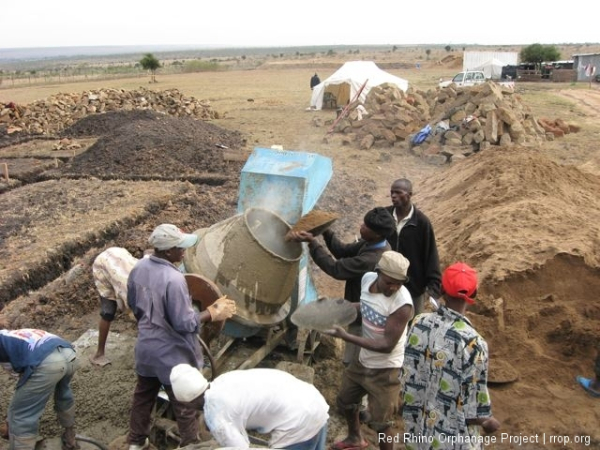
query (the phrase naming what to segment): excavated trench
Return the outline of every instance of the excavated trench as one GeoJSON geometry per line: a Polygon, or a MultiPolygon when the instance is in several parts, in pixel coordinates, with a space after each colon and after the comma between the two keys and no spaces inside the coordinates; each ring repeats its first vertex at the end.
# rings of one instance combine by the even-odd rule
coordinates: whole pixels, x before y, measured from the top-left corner
{"type": "MultiPolygon", "coordinates": [[[[100,248],[120,238],[127,231],[137,227],[146,228],[165,212],[190,211],[190,217],[174,213],[171,222],[194,229],[207,218],[232,212],[236,197],[232,187],[237,181],[243,161],[229,161],[224,158],[222,147],[243,152],[245,141],[240,133],[225,130],[211,124],[189,118],[176,118],[148,111],[123,111],[85,117],[63,132],[60,138],[83,143],[79,148],[68,150],[55,148],[60,137],[15,135],[4,135],[0,141],[0,163],[7,163],[10,170],[10,182],[0,182],[3,219],[0,223],[1,255],[4,259],[4,272],[0,277],[0,310],[17,297],[41,288],[71,268],[75,260],[94,248],[100,248]],[[199,199],[207,194],[217,197],[214,202],[199,199]]],[[[141,241],[135,247],[145,247],[141,241]]]]}

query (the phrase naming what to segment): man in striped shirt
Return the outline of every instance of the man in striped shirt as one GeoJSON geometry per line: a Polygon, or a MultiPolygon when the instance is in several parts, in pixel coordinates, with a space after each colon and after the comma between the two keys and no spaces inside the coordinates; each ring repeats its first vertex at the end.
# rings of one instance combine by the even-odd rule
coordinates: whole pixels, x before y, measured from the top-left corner
{"type": "Polygon", "coordinates": [[[339,337],[360,347],[359,353],[345,370],[340,391],[337,398],[337,405],[344,414],[348,427],[348,434],[345,439],[334,444],[335,449],[359,449],[368,447],[367,441],[362,438],[359,419],[359,409],[362,397],[367,394],[371,417],[368,426],[377,432],[379,448],[392,450],[394,441],[389,433],[397,406],[397,401],[400,391],[400,371],[403,365],[407,323],[413,316],[412,298],[404,285],[408,280],[407,273],[409,261],[399,253],[392,251],[385,251],[382,255],[376,267],[376,272],[367,272],[362,279],[361,294],[359,308],[362,318],[362,336],[357,336],[349,333],[341,327],[337,327],[328,334],[339,337]]]}

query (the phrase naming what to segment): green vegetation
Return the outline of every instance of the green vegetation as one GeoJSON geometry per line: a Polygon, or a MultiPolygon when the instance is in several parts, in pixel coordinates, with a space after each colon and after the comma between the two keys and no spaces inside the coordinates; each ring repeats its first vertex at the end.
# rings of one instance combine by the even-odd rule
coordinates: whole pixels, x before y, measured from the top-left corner
{"type": "Polygon", "coordinates": [[[147,53],[139,62],[144,70],[149,70],[151,74],[151,82],[156,82],[155,74],[157,69],[160,68],[161,65],[158,59],[151,53],[147,53]]]}
{"type": "Polygon", "coordinates": [[[216,60],[207,61],[197,60],[191,60],[184,63],[182,67],[182,73],[206,72],[213,71],[219,71],[226,70],[226,68],[218,63],[216,60]]]}
{"type": "Polygon", "coordinates": [[[523,48],[520,53],[520,58],[522,62],[534,63],[540,68],[542,62],[548,62],[560,60],[560,52],[555,45],[544,45],[537,43],[523,48]]]}

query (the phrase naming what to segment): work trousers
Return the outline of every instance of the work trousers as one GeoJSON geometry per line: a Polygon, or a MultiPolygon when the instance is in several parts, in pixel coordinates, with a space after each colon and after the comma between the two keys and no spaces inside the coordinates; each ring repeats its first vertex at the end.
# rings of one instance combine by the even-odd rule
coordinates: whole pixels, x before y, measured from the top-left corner
{"type": "Polygon", "coordinates": [[[76,352],[70,348],[57,347],[54,351],[47,356],[36,368],[24,384],[16,389],[8,410],[9,434],[9,450],[29,450],[34,448],[38,435],[40,418],[52,394],[54,398],[54,407],[60,425],[64,428],[73,427],[75,422],[74,399],[70,384],[77,367],[76,352]]]}
{"type": "MultiPolygon", "coordinates": [[[[160,389],[163,385],[157,377],[144,377],[137,374],[137,382],[134,394],[130,417],[130,428],[128,438],[128,443],[134,445],[144,445],[146,439],[149,435],[152,421],[152,411],[156,402],[160,389]]],[[[169,398],[170,403],[175,416],[178,427],[181,440],[180,447],[199,442],[199,413],[195,410],[185,406],[185,404],[177,401],[170,385],[164,385],[165,390],[169,398]]]]}
{"type": "Polygon", "coordinates": [[[325,424],[319,431],[316,435],[312,437],[312,438],[300,443],[290,445],[284,448],[287,450],[326,450],[326,441],[328,429],[328,424],[325,424]]]}

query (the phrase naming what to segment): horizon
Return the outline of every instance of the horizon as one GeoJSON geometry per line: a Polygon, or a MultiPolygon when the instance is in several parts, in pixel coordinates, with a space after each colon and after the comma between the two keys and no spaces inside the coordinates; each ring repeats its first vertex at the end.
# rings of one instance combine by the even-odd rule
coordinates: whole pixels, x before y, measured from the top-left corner
{"type": "MultiPolygon", "coordinates": [[[[327,49],[370,48],[381,51],[387,48],[424,48],[431,47],[443,49],[450,44],[370,44],[352,45],[348,44],[332,45],[273,46],[226,46],[214,45],[208,46],[184,44],[180,45],[104,45],[82,46],[36,47],[8,48],[0,48],[0,62],[8,63],[13,62],[68,59],[80,57],[91,57],[135,55],[141,53],[151,53],[188,52],[197,51],[201,52],[228,51],[240,52],[246,50],[268,51],[276,49],[303,50],[307,52],[314,50],[321,52],[327,49]]],[[[522,48],[532,44],[513,45],[501,44],[475,44],[461,43],[453,46],[451,51],[466,51],[492,47],[500,51],[507,51],[511,48],[518,47],[522,48]]],[[[568,43],[546,44],[558,47],[573,46],[600,46],[600,43],[589,43],[568,43]]]]}

